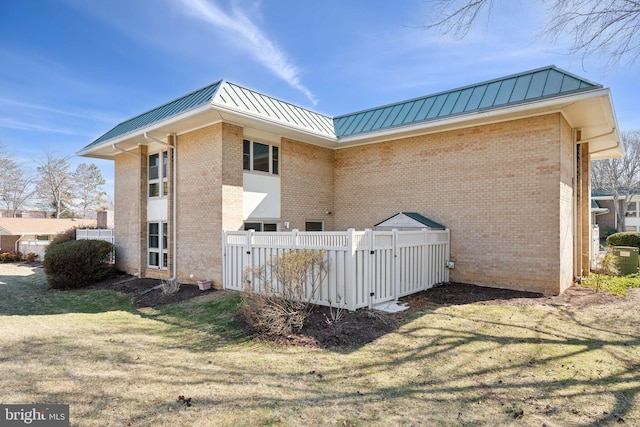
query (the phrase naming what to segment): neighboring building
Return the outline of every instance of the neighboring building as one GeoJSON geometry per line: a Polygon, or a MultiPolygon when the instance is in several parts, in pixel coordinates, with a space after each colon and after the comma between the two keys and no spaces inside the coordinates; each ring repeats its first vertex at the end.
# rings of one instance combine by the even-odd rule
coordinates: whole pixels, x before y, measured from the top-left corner
{"type": "Polygon", "coordinates": [[[144,276],[165,278],[174,275],[183,283],[207,277],[220,287],[222,263],[221,230],[337,230],[370,228],[400,212],[415,212],[451,229],[452,281],[557,294],[572,285],[574,277],[589,273],[591,226],[589,187],[589,161],[622,155],[610,93],[607,88],[551,66],[466,87],[332,118],[222,80],[119,124],[81,150],[79,155],[115,160],[115,236],[119,269],[144,276]]]}
{"type": "MultiPolygon", "coordinates": [[[[599,226],[602,237],[604,231],[606,235],[611,234],[617,230],[620,222],[615,213],[613,197],[611,194],[603,191],[594,190],[592,193],[592,198],[597,204],[600,209],[595,214],[595,223],[599,226]]],[[[640,231],[640,195],[635,195],[631,197],[631,201],[628,207],[624,213],[624,225],[622,231],[640,231]]],[[[619,211],[623,213],[623,196],[618,200],[619,206],[619,211]]]]}
{"type": "Polygon", "coordinates": [[[48,218],[48,212],[40,210],[31,210],[19,211],[15,212],[11,211],[3,210],[5,211],[0,211],[0,218],[14,218],[12,217],[19,218],[48,218]]]}
{"type": "Polygon", "coordinates": [[[24,254],[31,252],[38,254],[41,260],[43,260],[45,248],[56,235],[72,228],[96,227],[96,220],[55,219],[49,218],[0,218],[0,251],[10,251],[14,250],[22,252],[24,254]]]}

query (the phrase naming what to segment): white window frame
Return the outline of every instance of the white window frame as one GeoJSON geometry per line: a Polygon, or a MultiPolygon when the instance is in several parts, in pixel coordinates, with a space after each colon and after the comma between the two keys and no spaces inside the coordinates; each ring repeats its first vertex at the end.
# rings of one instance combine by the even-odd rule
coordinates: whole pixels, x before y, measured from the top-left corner
{"type": "Polygon", "coordinates": [[[252,172],[269,174],[274,175],[280,175],[280,150],[278,145],[271,144],[246,138],[243,141],[243,170],[252,172]],[[269,154],[269,158],[268,162],[269,166],[269,171],[255,170],[254,157],[254,150],[255,144],[260,144],[268,147],[269,154]],[[246,153],[245,146],[248,142],[249,146],[249,153],[246,153]],[[248,154],[248,169],[245,165],[245,160],[248,154]]]}
{"type": "Polygon", "coordinates": [[[270,226],[271,229],[274,225],[275,226],[275,230],[269,230],[269,232],[276,232],[280,230],[280,227],[279,222],[275,221],[266,221],[252,220],[248,220],[244,222],[244,230],[247,231],[246,225],[249,224],[255,224],[260,226],[256,228],[250,228],[255,230],[256,232],[260,232],[264,231],[265,225],[270,226]]]}
{"type": "Polygon", "coordinates": [[[147,158],[147,173],[148,183],[147,187],[148,193],[148,198],[157,199],[167,197],[168,193],[169,157],[168,151],[160,151],[158,152],[149,154],[147,158]],[[157,178],[151,178],[151,157],[158,156],[158,166],[157,178]],[[151,189],[152,185],[157,185],[157,195],[151,195],[151,189]]]}
{"type": "Polygon", "coordinates": [[[148,268],[167,270],[168,266],[168,223],[165,221],[150,221],[147,225],[147,260],[148,268]],[[158,242],[158,247],[151,247],[151,229],[152,224],[157,224],[158,228],[158,232],[157,236],[158,242]],[[158,265],[151,264],[151,254],[153,253],[157,254],[158,265]]]}

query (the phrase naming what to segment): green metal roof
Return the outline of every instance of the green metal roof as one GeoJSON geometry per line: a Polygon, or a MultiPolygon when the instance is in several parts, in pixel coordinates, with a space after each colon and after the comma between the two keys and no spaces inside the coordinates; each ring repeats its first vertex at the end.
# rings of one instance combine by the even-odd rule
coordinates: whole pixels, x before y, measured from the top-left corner
{"type": "Polygon", "coordinates": [[[219,89],[213,100],[214,104],[233,109],[269,120],[292,126],[328,137],[335,138],[332,119],[329,117],[251,90],[226,81],[219,89]]]}
{"type": "Polygon", "coordinates": [[[183,96],[119,124],[85,147],[84,150],[101,143],[127,134],[198,107],[211,102],[214,95],[222,82],[222,80],[183,96]]]}
{"type": "Polygon", "coordinates": [[[552,66],[542,68],[465,87],[333,118],[305,109],[222,80],[183,96],[119,124],[85,147],[84,151],[108,141],[122,137],[207,104],[216,107],[294,128],[332,140],[388,129],[417,124],[465,114],[473,113],[596,89],[602,86],[571,74],[552,66]]]}
{"type": "Polygon", "coordinates": [[[602,86],[571,74],[552,66],[542,68],[473,85],[414,99],[341,116],[334,118],[335,133],[338,138],[447,118],[458,115],[472,113],[575,93],[602,87],[602,86]]]}

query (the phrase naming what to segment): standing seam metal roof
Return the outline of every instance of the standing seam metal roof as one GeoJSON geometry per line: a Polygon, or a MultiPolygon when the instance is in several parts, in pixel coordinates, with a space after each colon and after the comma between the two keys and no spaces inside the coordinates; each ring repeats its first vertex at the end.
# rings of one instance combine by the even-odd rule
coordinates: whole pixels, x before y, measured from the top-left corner
{"type": "Polygon", "coordinates": [[[206,104],[211,101],[222,81],[221,80],[210,85],[183,96],[119,124],[97,139],[85,147],[85,149],[99,144],[105,141],[119,137],[161,121],[206,104]]]}
{"type": "Polygon", "coordinates": [[[214,98],[213,103],[224,107],[228,107],[265,118],[271,120],[294,126],[330,137],[335,138],[333,123],[331,118],[277,99],[248,89],[226,81],[220,88],[214,98]]]}
{"type": "Polygon", "coordinates": [[[334,139],[442,119],[459,115],[473,113],[596,89],[602,86],[559,69],[553,66],[538,69],[469,86],[332,118],[221,80],[119,124],[84,148],[85,150],[109,140],[123,136],[209,103],[286,125],[334,139]]]}
{"type": "Polygon", "coordinates": [[[465,114],[570,94],[603,87],[552,66],[542,68],[473,85],[410,100],[345,115],[334,118],[335,133],[338,138],[451,117],[458,115],[465,114]]]}

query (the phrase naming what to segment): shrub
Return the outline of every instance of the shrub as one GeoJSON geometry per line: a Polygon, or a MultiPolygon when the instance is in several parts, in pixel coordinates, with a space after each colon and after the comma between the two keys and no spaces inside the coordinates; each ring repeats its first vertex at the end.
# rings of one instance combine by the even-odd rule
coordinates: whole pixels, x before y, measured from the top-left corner
{"type": "Polygon", "coordinates": [[[73,240],[55,245],[47,251],[44,260],[44,268],[50,287],[57,289],[65,289],[80,288],[109,277],[114,271],[112,266],[108,264],[114,247],[111,243],[91,240],[73,240]]]}
{"type": "Polygon", "coordinates": [[[10,250],[12,251],[6,251],[0,252],[0,262],[7,262],[5,263],[14,262],[18,262],[22,260],[22,253],[14,250],[10,250]]]}
{"type": "Polygon", "coordinates": [[[302,329],[311,312],[318,287],[326,275],[326,264],[324,251],[301,250],[288,252],[278,257],[273,257],[259,268],[249,269],[246,273],[249,282],[240,302],[238,313],[254,330],[260,333],[284,335],[290,334],[296,330],[302,329]]]}
{"type": "Polygon", "coordinates": [[[55,246],[59,244],[67,242],[76,240],[76,227],[73,227],[55,236],[53,240],[49,244],[46,249],[47,252],[55,246]]]}
{"type": "Polygon", "coordinates": [[[163,294],[166,295],[170,295],[179,292],[181,285],[175,278],[174,279],[162,280],[161,283],[161,289],[163,294]]]}
{"type": "Polygon", "coordinates": [[[23,260],[27,263],[31,263],[35,262],[36,258],[38,258],[39,255],[33,252],[29,252],[23,256],[23,260]]]}
{"type": "Polygon", "coordinates": [[[606,238],[607,245],[614,246],[623,246],[640,247],[640,232],[622,232],[618,233],[612,234],[606,238]]]}

